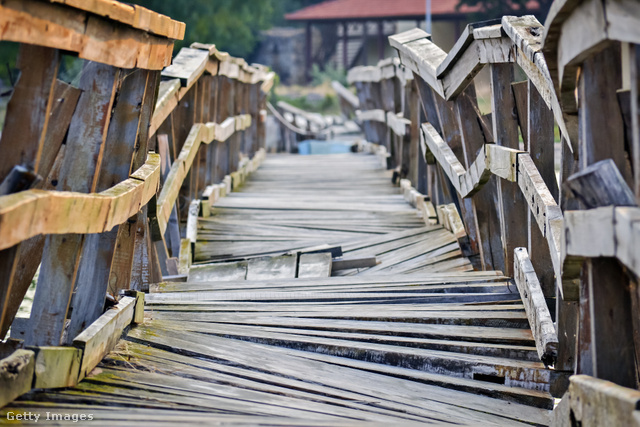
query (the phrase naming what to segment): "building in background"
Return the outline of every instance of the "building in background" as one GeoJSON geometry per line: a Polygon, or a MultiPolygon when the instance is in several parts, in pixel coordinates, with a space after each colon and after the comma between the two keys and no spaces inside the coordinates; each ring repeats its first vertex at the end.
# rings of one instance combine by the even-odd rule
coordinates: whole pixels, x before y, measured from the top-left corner
{"type": "MultiPolygon", "coordinates": [[[[258,54],[261,62],[270,66],[280,75],[289,77],[282,79],[285,84],[297,83],[301,84],[309,81],[312,64],[319,64],[323,69],[327,64],[339,69],[348,69],[357,65],[371,65],[383,58],[395,55],[395,51],[390,47],[387,39],[389,35],[416,27],[425,28],[426,0],[328,0],[285,15],[287,21],[303,24],[303,28],[294,34],[290,33],[285,37],[273,37],[273,29],[263,33],[263,42],[258,54]],[[284,49],[292,57],[298,58],[286,61],[282,61],[284,49]],[[267,57],[274,52],[273,61],[267,57]]],[[[474,13],[479,11],[478,7],[464,6],[457,10],[458,0],[431,0],[432,30],[433,41],[446,51],[452,47],[467,23],[475,19],[474,13]]],[[[527,10],[517,11],[519,15],[537,11],[537,2],[529,2],[527,10]]],[[[277,30],[276,34],[288,34],[281,30],[277,30]]]]}

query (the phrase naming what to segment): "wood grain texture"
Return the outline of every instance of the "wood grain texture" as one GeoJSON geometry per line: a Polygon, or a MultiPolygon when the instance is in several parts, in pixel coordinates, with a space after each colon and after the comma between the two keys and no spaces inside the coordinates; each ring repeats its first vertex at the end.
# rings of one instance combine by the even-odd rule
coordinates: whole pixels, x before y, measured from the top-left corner
{"type": "Polygon", "coordinates": [[[9,0],[0,5],[0,25],[3,29],[2,40],[34,44],[55,49],[74,52],[81,58],[117,67],[128,68],[140,68],[158,70],[170,64],[174,40],[157,36],[79,9],[67,7],[65,5],[34,0],[9,0]]]}

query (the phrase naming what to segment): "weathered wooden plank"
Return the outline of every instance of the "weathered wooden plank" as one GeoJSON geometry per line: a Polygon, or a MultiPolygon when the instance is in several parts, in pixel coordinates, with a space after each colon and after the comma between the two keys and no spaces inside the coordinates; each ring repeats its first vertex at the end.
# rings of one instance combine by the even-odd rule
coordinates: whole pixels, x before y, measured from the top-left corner
{"type": "Polygon", "coordinates": [[[306,254],[300,254],[298,260],[297,273],[296,277],[300,278],[323,277],[330,277],[332,270],[332,257],[331,253],[325,252],[324,253],[306,254]]]}
{"type": "Polygon", "coordinates": [[[273,278],[294,278],[296,274],[296,263],[297,257],[289,255],[289,256],[257,258],[250,260],[247,267],[247,280],[261,280],[273,278]]]}
{"type": "Polygon", "coordinates": [[[50,388],[73,387],[78,383],[78,377],[82,353],[80,349],[73,347],[32,347],[35,354],[35,366],[33,388],[50,388]]]}
{"type": "MultiPolygon", "coordinates": [[[[517,114],[515,108],[515,104],[511,89],[514,71],[512,64],[491,64],[492,109],[493,135],[496,140],[497,145],[515,150],[519,149],[518,136],[517,114]]],[[[505,273],[510,274],[513,267],[513,252],[516,247],[527,247],[527,231],[521,225],[522,218],[526,216],[526,203],[517,185],[506,181],[498,181],[499,195],[498,202],[501,208],[501,223],[503,242],[503,248],[505,255],[505,273]]],[[[513,181],[516,181],[516,170],[512,161],[513,181]]]]}
{"type": "Polygon", "coordinates": [[[159,157],[151,153],[146,164],[127,179],[107,190],[100,193],[89,194],[70,191],[54,191],[32,190],[0,198],[0,224],[13,224],[14,229],[2,227],[0,248],[9,247],[19,242],[41,234],[90,233],[100,233],[124,222],[150,200],[159,183],[159,157]],[[77,210],[69,212],[68,207],[74,205],[77,210]],[[22,222],[16,219],[22,217],[22,222]],[[29,218],[29,222],[24,221],[29,218]]]}
{"type": "Polygon", "coordinates": [[[185,24],[181,22],[173,20],[169,17],[162,15],[138,5],[131,5],[109,0],[94,0],[87,2],[80,0],[48,0],[53,3],[62,3],[68,6],[86,11],[127,25],[162,36],[175,39],[182,39],[184,35],[185,24]]]}
{"type": "Polygon", "coordinates": [[[35,363],[34,351],[18,349],[11,355],[1,360],[0,361],[0,405],[4,406],[19,396],[31,390],[34,373],[35,363]]]}
{"type": "Polygon", "coordinates": [[[161,74],[163,78],[171,79],[174,78],[180,79],[182,87],[191,87],[196,80],[201,76],[209,59],[209,52],[203,50],[188,48],[182,48],[174,58],[170,65],[162,70],[161,74]]]}
{"type": "MultiPolygon", "coordinates": [[[[65,156],[57,189],[69,191],[94,191],[99,168],[116,89],[119,71],[111,66],[89,63],[85,67],[80,80],[79,88],[85,90],[80,97],[76,111],[71,122],[67,138],[67,150],[73,150],[74,156],[65,156]]],[[[65,321],[73,290],[74,279],[77,273],[78,256],[82,247],[83,239],[81,235],[67,235],[47,237],[38,289],[34,301],[31,320],[30,336],[25,341],[31,345],[60,345],[65,321]]],[[[95,218],[92,214],[86,218],[95,218]]]]}
{"type": "Polygon", "coordinates": [[[558,339],[552,319],[541,287],[538,278],[525,248],[516,248],[514,259],[514,279],[520,293],[531,326],[539,357],[547,365],[554,365],[557,358],[558,339]]]}
{"type": "Polygon", "coordinates": [[[55,103],[54,96],[60,57],[59,50],[23,44],[20,48],[16,66],[21,70],[20,77],[16,83],[12,96],[7,106],[6,121],[0,141],[0,151],[3,155],[0,164],[0,183],[4,180],[14,166],[22,166],[38,174],[40,161],[51,112],[55,103]]]}
{"type": "Polygon", "coordinates": [[[638,206],[633,192],[629,187],[612,159],[606,159],[592,164],[567,178],[566,185],[576,199],[578,199],[586,209],[591,209],[610,205],[619,206],[638,206]]]}
{"type": "Polygon", "coordinates": [[[73,339],[73,346],[82,350],[82,360],[79,375],[79,380],[88,375],[107,353],[113,349],[119,340],[125,328],[131,324],[135,312],[136,298],[128,297],[123,297],[117,305],[108,310],[94,322],[86,328],[83,332],[73,339]]]}
{"type": "MultiPolygon", "coordinates": [[[[120,85],[118,97],[114,104],[103,152],[104,159],[101,165],[95,188],[96,191],[103,191],[126,179],[129,175],[139,131],[141,115],[148,75],[143,69],[124,77],[120,85]]],[[[112,263],[119,229],[115,228],[102,233],[86,236],[81,254],[74,286],[75,290],[71,305],[73,309],[67,329],[68,343],[86,327],[99,317],[103,310],[105,298],[108,289],[112,263]]],[[[119,296],[115,292],[114,297],[119,296]]]]}
{"type": "Polygon", "coordinates": [[[34,44],[66,51],[76,52],[80,58],[122,68],[140,68],[158,70],[170,64],[173,47],[173,40],[146,33],[146,32],[120,24],[80,10],[33,0],[9,0],[0,5],[0,26],[6,29],[1,36],[3,40],[34,44]]]}
{"type": "Polygon", "coordinates": [[[554,411],[554,422],[559,426],[567,426],[577,421],[586,427],[607,424],[625,425],[634,426],[638,424],[637,416],[640,393],[636,390],[622,387],[611,382],[583,375],[571,376],[569,391],[562,400],[562,405],[568,406],[564,412],[554,411]]]}
{"type": "Polygon", "coordinates": [[[339,259],[333,260],[332,265],[332,271],[336,271],[348,269],[359,268],[365,268],[372,267],[378,264],[376,257],[367,257],[369,258],[345,259],[339,259]]]}

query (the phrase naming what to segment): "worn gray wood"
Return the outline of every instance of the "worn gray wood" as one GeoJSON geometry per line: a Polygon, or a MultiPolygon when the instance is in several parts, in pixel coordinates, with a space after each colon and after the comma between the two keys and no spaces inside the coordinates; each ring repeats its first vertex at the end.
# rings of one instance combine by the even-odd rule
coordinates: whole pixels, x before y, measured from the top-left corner
{"type": "Polygon", "coordinates": [[[581,202],[585,209],[591,209],[606,206],[638,206],[632,190],[629,187],[612,159],[606,159],[592,164],[567,178],[565,185],[573,195],[577,199],[581,202]]]}
{"type": "Polygon", "coordinates": [[[516,248],[514,259],[514,279],[519,291],[529,319],[540,359],[547,365],[554,365],[557,358],[558,339],[554,325],[536,273],[527,252],[524,248],[516,248]]]}
{"type": "MultiPolygon", "coordinates": [[[[66,150],[73,152],[73,156],[65,156],[63,162],[57,189],[68,191],[80,191],[89,192],[93,190],[101,159],[101,148],[105,141],[112,108],[119,71],[112,67],[95,63],[86,63],[78,87],[84,90],[80,98],[69,128],[66,145],[66,150]]],[[[83,243],[83,235],[48,236],[45,246],[38,289],[34,301],[31,321],[30,336],[24,341],[32,345],[57,345],[61,343],[63,329],[77,273],[78,259],[83,243]]]]}
{"type": "Polygon", "coordinates": [[[322,277],[330,277],[332,270],[332,255],[328,252],[321,253],[300,254],[298,259],[297,276],[299,278],[322,277]]]}

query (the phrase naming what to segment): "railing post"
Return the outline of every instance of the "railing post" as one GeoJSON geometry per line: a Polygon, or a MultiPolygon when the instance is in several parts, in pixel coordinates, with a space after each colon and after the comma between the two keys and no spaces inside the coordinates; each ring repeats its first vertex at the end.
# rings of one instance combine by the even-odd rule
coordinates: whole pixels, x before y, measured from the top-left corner
{"type": "MultiPolygon", "coordinates": [[[[519,140],[516,108],[511,87],[514,77],[513,63],[491,64],[492,112],[493,135],[498,145],[514,149],[519,149],[519,140]]],[[[503,248],[505,259],[505,274],[511,276],[513,272],[514,249],[518,247],[527,247],[527,240],[528,232],[522,225],[522,219],[526,217],[527,207],[521,191],[516,183],[498,180],[498,198],[497,203],[500,207],[500,214],[503,248]]]]}
{"type": "MultiPolygon", "coordinates": [[[[99,174],[110,117],[117,86],[120,70],[112,66],[94,63],[87,63],[83,71],[79,87],[84,91],[80,97],[76,111],[72,119],[68,133],[66,150],[72,152],[74,156],[65,156],[57,189],[88,192],[94,189],[99,174]]],[[[49,236],[46,241],[42,265],[30,320],[29,335],[24,341],[30,345],[60,345],[63,331],[78,271],[78,263],[85,236],[76,234],[49,236]]]]}

